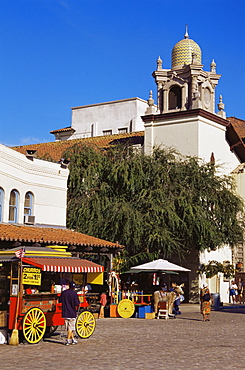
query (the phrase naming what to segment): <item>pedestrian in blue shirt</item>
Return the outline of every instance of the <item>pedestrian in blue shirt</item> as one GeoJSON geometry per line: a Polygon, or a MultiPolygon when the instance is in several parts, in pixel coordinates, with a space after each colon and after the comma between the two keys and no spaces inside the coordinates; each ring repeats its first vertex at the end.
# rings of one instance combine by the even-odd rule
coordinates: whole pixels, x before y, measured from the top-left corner
{"type": "Polygon", "coordinates": [[[66,329],[68,334],[66,343],[64,344],[68,345],[72,344],[76,344],[77,342],[74,337],[75,325],[77,313],[77,307],[79,306],[80,302],[77,294],[74,290],[75,288],[75,284],[72,280],[69,284],[69,289],[66,290],[62,292],[60,297],[59,298],[59,302],[62,303],[62,316],[65,320],[66,329]]]}

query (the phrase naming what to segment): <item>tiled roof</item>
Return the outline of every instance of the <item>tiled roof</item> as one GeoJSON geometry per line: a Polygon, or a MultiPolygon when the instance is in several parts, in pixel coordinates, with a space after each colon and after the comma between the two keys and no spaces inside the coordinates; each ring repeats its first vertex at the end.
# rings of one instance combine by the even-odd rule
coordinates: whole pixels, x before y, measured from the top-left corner
{"type": "Polygon", "coordinates": [[[230,150],[235,154],[241,163],[245,163],[245,121],[241,119],[239,119],[235,117],[230,117],[226,119],[229,123],[226,130],[226,139],[230,146],[230,150]]]}
{"type": "MultiPolygon", "coordinates": [[[[107,148],[111,145],[115,145],[117,142],[126,141],[130,141],[130,139],[134,141],[143,143],[144,139],[144,131],[138,131],[140,132],[135,132],[123,134],[108,135],[78,139],[59,141],[21,146],[11,147],[15,150],[23,154],[26,154],[26,150],[37,150],[37,157],[58,162],[63,156],[65,151],[72,146],[76,144],[86,145],[90,145],[95,146],[99,148],[107,148]]],[[[225,120],[224,118],[223,121],[228,121],[227,129],[232,128],[235,134],[237,134],[243,144],[245,145],[245,121],[241,119],[234,117],[229,117],[225,120]]],[[[68,131],[72,128],[69,127],[58,130],[52,132],[64,131],[68,131]]],[[[245,159],[243,157],[239,159],[242,161],[245,159]]],[[[229,144],[232,145],[232,143],[228,140],[229,144]]],[[[239,153],[236,154],[240,157],[239,153]]]]}
{"type": "Polygon", "coordinates": [[[239,119],[235,117],[228,117],[227,119],[232,125],[234,129],[238,135],[241,139],[245,138],[245,121],[241,119],[239,119]]]}
{"type": "Polygon", "coordinates": [[[51,134],[58,133],[58,132],[62,132],[75,131],[71,126],[68,127],[59,129],[50,131],[51,134]]]}
{"type": "Polygon", "coordinates": [[[36,243],[49,244],[64,245],[71,246],[69,245],[80,246],[106,247],[115,248],[123,248],[118,244],[107,241],[91,236],[74,231],[69,229],[49,228],[19,225],[3,224],[0,223],[0,241],[19,241],[17,242],[36,243]]]}
{"type": "Polygon", "coordinates": [[[138,132],[135,132],[124,134],[107,135],[103,136],[94,137],[79,139],[67,140],[36,144],[33,144],[13,147],[11,148],[23,154],[26,154],[26,150],[37,150],[37,157],[49,160],[58,161],[62,158],[65,151],[72,146],[76,144],[87,145],[91,145],[96,146],[100,148],[106,148],[110,146],[110,145],[114,145],[118,142],[126,140],[134,139],[141,139],[143,142],[144,134],[143,130],[138,132]]]}

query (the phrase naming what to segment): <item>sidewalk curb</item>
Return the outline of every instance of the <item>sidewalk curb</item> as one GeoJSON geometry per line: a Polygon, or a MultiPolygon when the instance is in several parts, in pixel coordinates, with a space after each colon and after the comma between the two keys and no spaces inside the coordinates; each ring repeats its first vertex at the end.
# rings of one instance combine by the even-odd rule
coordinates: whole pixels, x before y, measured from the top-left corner
{"type": "Polygon", "coordinates": [[[229,305],[219,306],[221,307],[217,308],[213,307],[214,310],[218,310],[231,309],[245,309],[245,305],[233,304],[235,305],[231,304],[229,305]]]}

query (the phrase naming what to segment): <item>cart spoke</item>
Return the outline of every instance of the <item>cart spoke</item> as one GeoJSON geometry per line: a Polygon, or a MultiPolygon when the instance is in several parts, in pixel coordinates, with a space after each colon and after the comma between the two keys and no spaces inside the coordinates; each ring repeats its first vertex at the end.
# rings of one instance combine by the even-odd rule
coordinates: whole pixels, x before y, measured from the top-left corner
{"type": "Polygon", "coordinates": [[[32,333],[32,328],[29,328],[29,329],[25,331],[25,335],[29,338],[32,333]]]}
{"type": "Polygon", "coordinates": [[[46,320],[45,316],[43,312],[40,308],[36,307],[34,307],[29,310],[26,314],[23,321],[23,332],[24,336],[28,343],[37,343],[41,340],[44,335],[46,328],[46,320]]]}
{"type": "Polygon", "coordinates": [[[95,329],[96,322],[95,321],[94,315],[90,312],[88,311],[83,311],[78,317],[76,321],[76,330],[78,335],[82,338],[87,338],[92,335],[95,329]]]}

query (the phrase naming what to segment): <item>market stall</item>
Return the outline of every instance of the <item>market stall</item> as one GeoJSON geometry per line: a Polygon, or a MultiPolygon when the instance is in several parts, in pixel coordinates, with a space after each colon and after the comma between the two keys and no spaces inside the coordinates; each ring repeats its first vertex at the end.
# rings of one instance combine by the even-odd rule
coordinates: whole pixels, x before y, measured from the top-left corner
{"type": "MultiPolygon", "coordinates": [[[[175,280],[179,279],[179,274],[186,274],[190,272],[190,270],[163,259],[159,259],[144,264],[132,267],[130,270],[125,272],[126,280],[121,281],[119,275],[112,271],[110,274],[109,282],[110,304],[110,317],[130,317],[134,315],[139,318],[154,317],[153,312],[153,303],[155,303],[155,292],[161,290],[163,281],[167,279],[168,287],[170,287],[170,277],[175,276],[175,280]],[[143,285],[139,277],[144,275],[144,283],[151,281],[151,291],[149,294],[149,289],[145,290],[146,284],[143,285]]],[[[183,280],[179,285],[183,284],[187,280],[183,280]]]]}
{"type": "Polygon", "coordinates": [[[2,315],[6,316],[6,322],[8,331],[10,335],[12,330],[17,330],[22,332],[25,339],[28,343],[38,343],[43,337],[46,331],[53,327],[64,324],[64,320],[61,315],[61,305],[58,301],[59,296],[63,290],[68,288],[69,281],[75,281],[80,302],[79,313],[76,322],[76,330],[78,335],[82,338],[87,338],[93,334],[95,327],[95,319],[93,314],[88,309],[88,303],[82,287],[87,283],[103,284],[103,275],[104,267],[87,260],[71,257],[69,253],[60,251],[47,247],[27,247],[25,248],[15,248],[8,250],[0,251],[0,280],[5,276],[4,284],[1,284],[0,297],[0,307],[2,315]]]}

